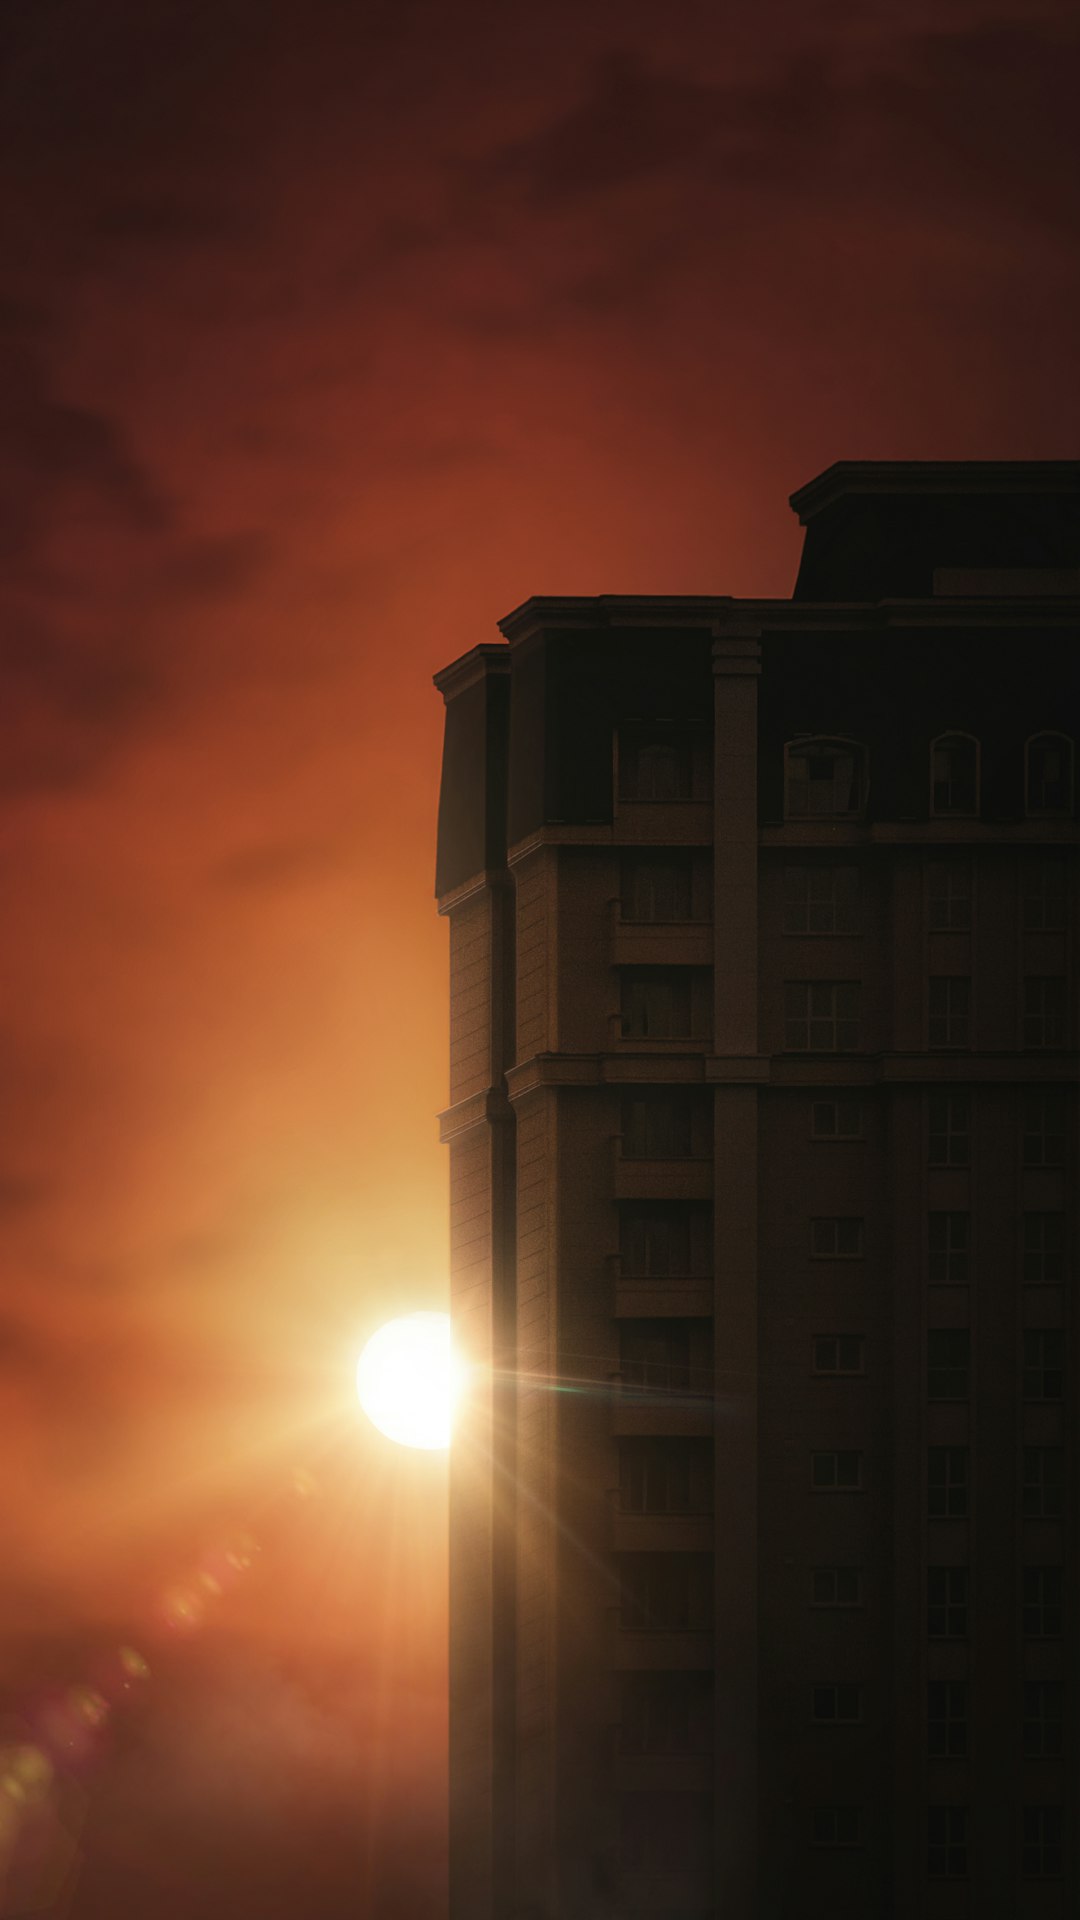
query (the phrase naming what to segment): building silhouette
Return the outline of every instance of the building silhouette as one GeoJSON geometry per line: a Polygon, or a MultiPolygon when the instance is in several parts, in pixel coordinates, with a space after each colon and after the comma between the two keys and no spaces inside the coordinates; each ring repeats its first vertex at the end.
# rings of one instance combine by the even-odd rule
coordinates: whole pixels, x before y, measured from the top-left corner
{"type": "Polygon", "coordinates": [[[478,1368],[451,1464],[451,1920],[663,1920],[1075,1915],[1078,1908],[1077,1176],[1077,811],[1080,463],[838,463],[792,497],[806,540],[791,600],[682,597],[531,598],[499,624],[506,643],[479,646],[436,676],[447,707],[436,891],[450,923],[452,1300],[457,1337],[478,1368]]]}

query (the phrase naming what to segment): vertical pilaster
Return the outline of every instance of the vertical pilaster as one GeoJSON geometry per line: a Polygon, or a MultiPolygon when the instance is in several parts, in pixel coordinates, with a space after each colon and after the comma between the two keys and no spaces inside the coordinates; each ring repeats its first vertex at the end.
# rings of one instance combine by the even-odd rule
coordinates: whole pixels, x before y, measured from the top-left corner
{"type": "Polygon", "coordinates": [[[756,1085],[758,1037],[758,957],[757,686],[761,650],[752,629],[728,629],[714,646],[715,700],[714,767],[715,821],[714,937],[715,1002],[715,1260],[716,1483],[715,1487],[716,1693],[716,1864],[718,1909],[732,1920],[752,1920],[757,1910],[758,1801],[757,1780],[758,1662],[757,1647],[757,1346],[758,1095],[756,1085]]]}

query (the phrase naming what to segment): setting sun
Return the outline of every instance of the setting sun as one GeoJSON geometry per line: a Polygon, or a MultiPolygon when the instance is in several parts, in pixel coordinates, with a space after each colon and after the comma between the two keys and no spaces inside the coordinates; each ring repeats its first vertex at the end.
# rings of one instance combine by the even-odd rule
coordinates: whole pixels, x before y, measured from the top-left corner
{"type": "Polygon", "coordinates": [[[356,1384],[359,1401],[369,1419],[385,1436],[403,1445],[431,1450],[447,1448],[450,1444],[454,1411],[463,1381],[463,1368],[452,1347],[449,1316],[435,1312],[418,1312],[386,1323],[366,1343],[357,1366],[356,1384]]]}

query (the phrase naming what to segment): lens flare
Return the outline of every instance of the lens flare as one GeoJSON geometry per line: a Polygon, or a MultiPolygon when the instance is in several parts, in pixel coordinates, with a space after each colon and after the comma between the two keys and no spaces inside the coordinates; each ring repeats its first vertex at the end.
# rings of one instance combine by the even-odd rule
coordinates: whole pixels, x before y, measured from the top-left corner
{"type": "Polygon", "coordinates": [[[366,1414],[379,1431],[401,1445],[430,1450],[446,1449],[450,1444],[454,1413],[464,1382],[464,1368],[452,1346],[449,1316],[440,1313],[422,1312],[389,1321],[370,1338],[359,1359],[356,1380],[358,1397],[366,1414]]]}

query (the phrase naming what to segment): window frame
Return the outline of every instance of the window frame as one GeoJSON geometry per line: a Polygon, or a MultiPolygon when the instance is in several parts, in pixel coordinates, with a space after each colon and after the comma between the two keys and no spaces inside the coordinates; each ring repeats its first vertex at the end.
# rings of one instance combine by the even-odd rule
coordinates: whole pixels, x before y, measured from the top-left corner
{"type": "Polygon", "coordinates": [[[813,1216],[810,1221],[809,1256],[810,1260],[839,1261],[860,1261],[865,1259],[865,1216],[813,1216]],[[854,1228],[853,1245],[849,1250],[842,1250],[841,1243],[844,1228],[854,1228]],[[818,1243],[825,1237],[818,1230],[827,1228],[834,1229],[831,1246],[825,1247],[818,1243]]]}
{"type": "Polygon", "coordinates": [[[1066,1514],[1066,1481],[1065,1450],[1062,1445],[1023,1444],[1022,1450],[1020,1514],[1023,1521],[1063,1521],[1066,1514]]]}
{"type": "Polygon", "coordinates": [[[864,1717],[864,1688],[862,1682],[834,1681],[811,1683],[811,1722],[816,1726],[849,1726],[862,1724],[864,1717]],[[840,1713],[841,1703],[854,1710],[840,1713]],[[827,1711],[831,1702],[832,1711],[827,1711]]]}
{"type": "Polygon", "coordinates": [[[1064,1088],[1058,1087],[1022,1088],[1020,1121],[1021,1163],[1023,1168],[1063,1167],[1066,1162],[1069,1125],[1068,1104],[1064,1088]],[[1028,1151],[1028,1145],[1037,1141],[1041,1143],[1038,1157],[1028,1151]],[[1029,1124],[1037,1116],[1037,1124],[1029,1124]]]}
{"type": "Polygon", "coordinates": [[[1075,770],[1076,748],[1074,738],[1057,729],[1044,729],[1027,737],[1024,744],[1024,801],[1026,818],[1071,818],[1075,802],[1075,770]],[[1037,806],[1032,803],[1031,792],[1032,771],[1031,764],[1033,750],[1048,742],[1063,743],[1067,749],[1068,761],[1068,774],[1065,782],[1066,794],[1063,803],[1057,806],[1037,806]]]}
{"type": "MultiPolygon", "coordinates": [[[[869,755],[865,743],[846,736],[813,734],[793,737],[784,744],[784,821],[796,823],[830,820],[857,823],[864,821],[869,791],[869,755]],[[856,795],[856,805],[838,809],[834,804],[825,809],[813,809],[810,805],[810,778],[805,779],[807,806],[801,811],[792,806],[792,761],[829,757],[836,761],[849,753],[852,761],[852,782],[856,795]]],[[[835,793],[835,771],[833,781],[835,793]]]]}
{"type": "Polygon", "coordinates": [[[972,1261],[971,1210],[953,1209],[929,1209],[927,1215],[927,1285],[933,1287],[968,1286],[971,1281],[972,1261]],[[963,1222],[963,1231],[954,1242],[954,1224],[963,1222]],[[937,1223],[942,1223],[941,1245],[935,1245],[937,1223]],[[953,1272],[954,1260],[961,1266],[961,1272],[953,1272]]]}
{"type": "Polygon", "coordinates": [[[927,979],[927,1051],[969,1051],[972,1043],[972,1013],[973,1009],[972,980],[970,974],[930,974],[927,979]],[[935,998],[944,1001],[944,1007],[935,1009],[935,998]]]}
{"type": "Polygon", "coordinates": [[[971,1497],[970,1448],[966,1445],[933,1444],[927,1447],[927,1518],[929,1522],[966,1520],[970,1517],[971,1497]],[[933,1466],[938,1460],[944,1464],[945,1470],[944,1476],[938,1480],[933,1477],[933,1466]],[[935,1492],[941,1488],[942,1505],[940,1511],[934,1511],[935,1492]],[[953,1467],[958,1464],[962,1466],[962,1473],[953,1478],[953,1467]],[[963,1497],[954,1500],[954,1495],[963,1497]]]}
{"type": "Polygon", "coordinates": [[[968,1755],[969,1712],[969,1691],[967,1678],[935,1678],[927,1680],[926,1704],[926,1751],[929,1760],[967,1759],[968,1755]],[[935,1729],[941,1729],[940,1740],[936,1738],[935,1729]]]}
{"type": "Polygon", "coordinates": [[[972,1163],[973,1120],[971,1095],[967,1090],[944,1090],[934,1089],[928,1093],[926,1114],[927,1136],[927,1165],[929,1169],[952,1169],[960,1167],[970,1167],[972,1163]],[[934,1108],[939,1103],[944,1103],[944,1127],[934,1128],[934,1108]],[[933,1144],[935,1140],[945,1141],[947,1154],[941,1159],[933,1159],[933,1144]],[[965,1158],[955,1158],[951,1150],[953,1140],[966,1142],[965,1158]],[[963,1128],[954,1127],[954,1109],[962,1111],[967,1124],[963,1128]]]}
{"type": "Polygon", "coordinates": [[[975,878],[973,861],[969,856],[958,855],[950,858],[931,859],[926,862],[926,927],[929,934],[963,932],[970,932],[973,926],[975,878]],[[966,881],[966,892],[957,891],[948,881],[959,872],[966,881]],[[934,873],[939,873],[947,877],[943,891],[934,893],[934,873]],[[935,903],[944,903],[946,917],[935,921],[934,912],[935,903]],[[962,903],[966,909],[964,916],[958,919],[952,915],[955,903],[962,903]]]}
{"type": "Polygon", "coordinates": [[[785,980],[783,984],[784,993],[783,1026],[783,1052],[805,1054],[830,1054],[859,1052],[862,1042],[861,1026],[862,1012],[861,980],[785,980]],[[819,992],[826,989],[829,993],[829,1011],[815,1015],[813,1001],[815,989],[819,992]],[[813,1029],[831,1027],[831,1039],[824,1044],[813,1044],[813,1029]],[[803,1010],[796,1014],[790,1011],[790,995],[797,988],[803,995],[803,1010]],[[837,999],[842,989],[850,993],[852,1011],[841,1013],[837,999]],[[805,1031],[805,1041],[793,1042],[790,1035],[797,1026],[805,1031]],[[840,1036],[842,1030],[849,1030],[851,1037],[842,1045],[840,1036]]]}
{"type": "Polygon", "coordinates": [[[931,739],[929,755],[929,814],[932,819],[978,819],[981,808],[981,743],[977,737],[961,729],[952,728],[931,739]],[[937,780],[935,762],[937,752],[954,743],[973,748],[973,779],[972,784],[973,800],[970,806],[938,806],[936,798],[937,780]]]}
{"type": "Polygon", "coordinates": [[[863,914],[863,875],[861,866],[853,861],[787,861],[782,870],[782,932],[784,937],[817,939],[862,937],[864,931],[863,914]],[[856,876],[852,900],[848,902],[837,899],[837,877],[842,874],[856,876]],[[813,881],[827,875],[832,882],[827,899],[813,899],[813,881]],[[805,897],[793,902],[789,896],[789,882],[794,876],[806,881],[805,897]],[[789,925],[790,914],[797,908],[805,908],[806,925],[789,925]],[[820,915],[831,913],[831,924],[815,926],[811,924],[815,911],[820,915]],[[838,926],[837,921],[846,911],[852,924],[838,926]]]}
{"type": "Polygon", "coordinates": [[[927,1329],[926,1364],[926,1396],[929,1404],[956,1404],[968,1401],[971,1396],[971,1344],[970,1330],[966,1327],[943,1328],[932,1327],[927,1329]],[[934,1359],[935,1343],[940,1351],[946,1341],[955,1342],[955,1352],[963,1354],[963,1359],[934,1359]]]}
{"type": "Polygon", "coordinates": [[[811,1456],[811,1491],[816,1494],[836,1495],[863,1492],[866,1484],[865,1475],[864,1453],[862,1449],[838,1448],[812,1449],[811,1456]],[[835,1476],[830,1482],[817,1479],[817,1462],[831,1459],[835,1464],[835,1476]],[[855,1461],[855,1479],[841,1483],[839,1476],[839,1463],[842,1459],[855,1461]]]}
{"type": "Polygon", "coordinates": [[[811,1568],[811,1596],[809,1604],[812,1609],[831,1611],[859,1608],[864,1607],[863,1567],[859,1566],[828,1565],[811,1568]],[[841,1577],[850,1578],[854,1583],[855,1598],[839,1598],[836,1590],[841,1577]],[[832,1598],[820,1597],[817,1590],[817,1581],[832,1577],[834,1591],[832,1598]]]}
{"type": "Polygon", "coordinates": [[[967,1806],[957,1803],[931,1804],[927,1809],[927,1878],[935,1880],[954,1880],[967,1878],[969,1868],[969,1811],[967,1806]]]}
{"type": "Polygon", "coordinates": [[[1032,973],[1023,975],[1021,1015],[1021,1049],[1025,1052],[1061,1052],[1068,1046],[1069,1012],[1066,974],[1062,973],[1032,973]],[[1056,998],[1045,991],[1052,985],[1060,989],[1060,1006],[1046,1003],[1056,998]],[[1042,990],[1037,996],[1033,990],[1038,987],[1042,990]],[[1032,1003],[1036,998],[1039,1002],[1037,1009],[1032,1003]]]}
{"type": "Polygon", "coordinates": [[[866,1339],[864,1334],[814,1334],[812,1338],[812,1376],[818,1378],[853,1378],[866,1377],[866,1339]],[[845,1343],[856,1348],[856,1365],[841,1365],[842,1353],[845,1343]],[[830,1365],[823,1364],[820,1350],[826,1343],[831,1343],[835,1349],[834,1362],[830,1365]]]}
{"type": "Polygon", "coordinates": [[[841,1143],[865,1139],[865,1104],[861,1094],[814,1096],[811,1101],[810,1140],[841,1143]],[[830,1107],[834,1109],[838,1119],[840,1108],[845,1105],[854,1109],[856,1120],[855,1130],[841,1131],[838,1127],[832,1131],[819,1130],[816,1118],[819,1110],[830,1107]]]}
{"type": "Polygon", "coordinates": [[[971,1602],[971,1574],[968,1565],[931,1563],[926,1567],[927,1579],[926,1599],[927,1611],[927,1641],[967,1641],[969,1637],[969,1614],[971,1602]],[[932,1590],[939,1579],[944,1592],[939,1595],[932,1590]],[[942,1628],[938,1632],[934,1625],[935,1616],[941,1616],[942,1628]],[[955,1626],[954,1619],[962,1614],[962,1629],[955,1626]],[[960,1598],[954,1590],[954,1581],[959,1586],[960,1598]]]}
{"type": "Polygon", "coordinates": [[[1041,1641],[1054,1641],[1062,1638],[1065,1606],[1064,1569],[1059,1563],[1025,1564],[1022,1569],[1021,1590],[1021,1632],[1024,1640],[1041,1641]],[[1047,1586],[1055,1587],[1056,1591],[1047,1596],[1047,1586]],[[1048,1614],[1053,1624],[1047,1625],[1048,1614]]]}

